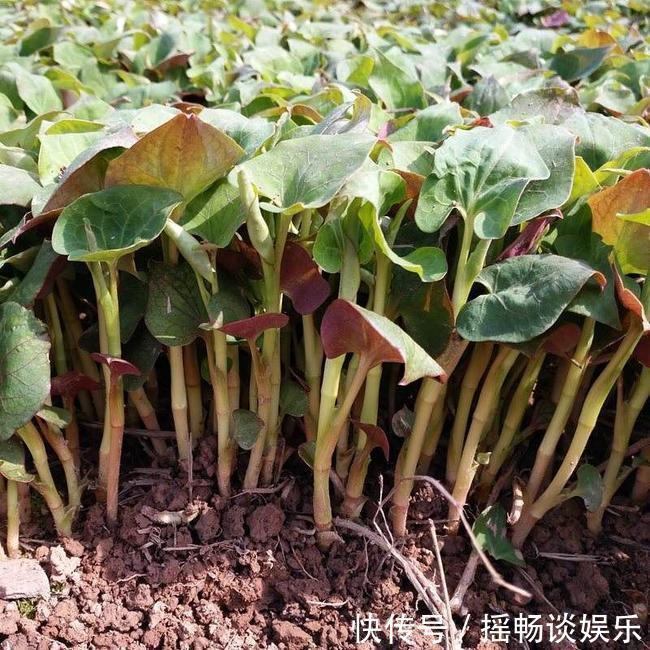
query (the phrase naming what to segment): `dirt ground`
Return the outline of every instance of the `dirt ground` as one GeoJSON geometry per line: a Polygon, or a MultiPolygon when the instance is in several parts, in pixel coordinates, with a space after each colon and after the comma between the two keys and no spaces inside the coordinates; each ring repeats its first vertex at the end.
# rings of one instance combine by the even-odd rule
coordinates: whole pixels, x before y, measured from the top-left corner
{"type": "MultiPolygon", "coordinates": [[[[343,534],[344,541],[322,554],[316,545],[311,522],[310,489],[289,478],[273,491],[241,495],[229,500],[213,495],[214,449],[206,442],[196,459],[192,498],[189,502],[186,480],[173,477],[170,469],[132,469],[123,477],[121,525],[113,535],[105,526],[101,507],[89,506],[82,514],[78,539],[59,542],[29,538],[29,527],[24,527],[26,555],[38,558],[49,575],[53,593],[49,601],[0,602],[0,647],[4,650],[75,648],[170,649],[308,648],[439,647],[418,623],[427,612],[399,566],[382,550],[358,537],[343,534]],[[416,623],[413,630],[390,642],[388,629],[376,633],[376,643],[357,643],[354,621],[373,613],[383,626],[400,614],[416,623]]],[[[481,620],[484,614],[605,614],[612,616],[634,613],[645,622],[650,584],[650,515],[622,505],[606,516],[604,534],[596,541],[585,532],[583,510],[577,502],[568,502],[538,526],[526,548],[525,574],[500,562],[499,568],[508,579],[533,591],[532,601],[524,602],[494,585],[482,568],[464,600],[470,624],[464,641],[467,648],[527,647],[511,641],[510,645],[481,641],[481,620]]],[[[417,489],[411,536],[399,544],[402,552],[439,583],[428,520],[443,520],[447,506],[429,485],[417,489]]],[[[450,592],[460,577],[471,549],[465,537],[446,537],[439,522],[439,539],[450,592]]],[[[528,647],[641,648],[642,642],[625,645],[615,643],[534,645],[528,647]]],[[[364,523],[372,525],[369,513],[364,523]]]]}

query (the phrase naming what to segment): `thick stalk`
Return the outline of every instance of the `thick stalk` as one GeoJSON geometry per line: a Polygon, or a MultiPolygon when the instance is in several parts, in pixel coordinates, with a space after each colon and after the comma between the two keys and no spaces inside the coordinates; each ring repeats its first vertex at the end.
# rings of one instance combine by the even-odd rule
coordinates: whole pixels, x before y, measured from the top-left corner
{"type": "Polygon", "coordinates": [[[251,450],[244,481],[244,489],[253,489],[257,487],[263,463],[263,458],[269,424],[272,398],[271,394],[268,368],[256,349],[254,341],[250,341],[251,356],[257,389],[257,413],[263,424],[255,444],[251,450]]]}
{"type": "Polygon", "coordinates": [[[6,491],[6,516],[7,520],[6,541],[7,552],[10,558],[17,558],[20,554],[19,536],[20,520],[20,515],[18,493],[18,485],[16,481],[8,480],[6,491]]]}
{"type": "MultiPolygon", "coordinates": [[[[271,400],[268,427],[266,437],[262,475],[262,484],[269,485],[273,482],[278,438],[281,424],[279,420],[281,382],[282,382],[280,332],[276,330],[266,330],[262,351],[264,361],[270,369],[270,382],[271,400]],[[267,331],[269,335],[268,351],[266,337],[267,331]]],[[[292,215],[282,214],[277,223],[274,245],[274,265],[267,270],[271,273],[266,285],[265,308],[267,312],[280,312],[282,308],[282,294],[280,290],[280,279],[281,263],[288,234],[292,221],[292,215]]]]}
{"type": "Polygon", "coordinates": [[[455,503],[450,505],[448,518],[450,522],[450,530],[456,532],[460,518],[460,511],[465,505],[478,467],[476,463],[476,455],[482,438],[491,421],[496,406],[498,402],[503,384],[520,352],[501,346],[489,370],[484,383],[474,412],[461,458],[453,491],[455,503]]]}
{"type": "MultiPolygon", "coordinates": [[[[350,430],[349,425],[344,425],[340,430],[336,453],[336,472],[343,482],[346,479],[350,465],[353,459],[355,450],[350,445],[350,430]]],[[[354,354],[349,361],[347,369],[344,375],[344,382],[339,392],[338,401],[341,402],[344,396],[349,390],[359,363],[359,355],[354,354]]]]}
{"type": "Polygon", "coordinates": [[[563,490],[576,469],[596,423],[606,399],[634,350],[643,333],[642,325],[638,322],[634,322],[621,342],[615,353],[592,385],[586,396],[572,441],[564,459],[548,487],[532,505],[525,507],[521,517],[515,526],[513,532],[513,544],[520,548],[537,521],[553,507],[557,504],[563,490]]]}
{"type": "Polygon", "coordinates": [[[50,470],[45,446],[40,434],[31,422],[19,428],[16,432],[26,445],[32,457],[35,469],[38,476],[38,481],[33,483],[34,488],[38,490],[43,497],[52,515],[58,533],[63,536],[71,537],[71,519],[57,490],[50,470]]]}
{"type": "Polygon", "coordinates": [[[55,369],[57,375],[62,375],[66,373],[68,368],[63,332],[54,293],[50,292],[45,298],[45,305],[50,337],[55,369]]]}
{"type": "MultiPolygon", "coordinates": [[[[146,429],[152,431],[159,431],[160,427],[156,412],[143,386],[128,393],[130,401],[136,409],[143,424],[146,429]]],[[[161,457],[166,457],[168,451],[166,442],[159,438],[151,438],[151,442],[157,455],[161,457]]]]}
{"type": "Polygon", "coordinates": [[[18,485],[18,493],[19,505],[20,519],[22,523],[30,523],[32,519],[32,512],[30,494],[30,487],[29,483],[19,482],[18,485]]]}
{"type": "Polygon", "coordinates": [[[391,514],[393,534],[400,537],[405,535],[407,531],[406,525],[409,500],[413,485],[411,477],[416,475],[416,470],[433,411],[436,403],[441,397],[443,393],[443,384],[431,378],[424,378],[418,394],[415,406],[415,416],[411,433],[403,445],[397,462],[395,474],[395,490],[392,500],[391,514]]]}
{"type": "Polygon", "coordinates": [[[444,384],[440,397],[436,400],[429,425],[429,428],[423,446],[421,455],[417,465],[416,471],[418,475],[425,475],[429,472],[431,463],[437,449],[444,423],[445,417],[445,401],[447,388],[444,384]]]}
{"type": "Polygon", "coordinates": [[[314,521],[318,532],[328,531],[332,524],[332,515],[329,488],[329,473],[331,468],[332,458],[339,437],[340,431],[347,423],[349,415],[355,400],[365,381],[369,368],[368,364],[365,359],[361,359],[341,405],[335,412],[328,429],[317,436],[314,460],[314,521]]]}
{"type": "Polygon", "coordinates": [[[489,464],[481,474],[481,490],[485,492],[489,491],[498,473],[508,456],[514,439],[519,430],[530,401],[531,396],[545,358],[545,353],[542,350],[529,359],[508,407],[498,439],[490,458],[489,464]]]}
{"type": "MultiPolygon", "coordinates": [[[[542,483],[553,460],[556,448],[572,410],[579,390],[582,378],[589,360],[589,355],[593,339],[595,322],[591,318],[586,318],[583,324],[581,335],[575,350],[573,358],[567,369],[561,393],[552,417],[538,449],[526,490],[526,500],[531,504],[539,493],[542,483]]],[[[561,365],[559,371],[563,370],[561,365]]]]}
{"type": "Polygon", "coordinates": [[[183,348],[183,359],[186,389],[189,414],[189,423],[192,444],[203,436],[204,432],[203,402],[201,388],[201,377],[196,346],[195,342],[183,348]]]}
{"type": "Polygon", "coordinates": [[[42,429],[43,435],[50,446],[54,451],[60,462],[63,468],[66,481],[69,508],[73,511],[71,515],[73,518],[80,506],[81,498],[81,491],[79,485],[78,474],[73,455],[68,447],[61,431],[49,422],[42,429]]]}
{"type": "Polygon", "coordinates": [[[187,395],[182,347],[178,346],[169,346],[168,353],[171,377],[171,406],[175,432],[179,461],[187,461],[190,456],[190,442],[191,438],[189,426],[187,395]]]}
{"type": "Polygon", "coordinates": [[[65,437],[69,450],[73,457],[75,465],[78,469],[80,466],[80,441],[79,428],[74,401],[74,397],[63,396],[63,401],[64,407],[70,412],[70,421],[65,428],[65,437]]]}
{"type": "Polygon", "coordinates": [[[633,389],[628,401],[623,400],[622,390],[619,391],[619,397],[617,405],[611,454],[608,460],[603,479],[603,494],[601,504],[596,511],[587,513],[587,521],[589,530],[594,534],[599,534],[602,529],[602,520],[606,509],[609,505],[618,485],[619,472],[626,455],[631,435],[639,415],[650,395],[650,368],[644,367],[633,389]]]}
{"type": "Polygon", "coordinates": [[[489,342],[482,342],[475,345],[462,381],[447,454],[446,479],[449,486],[453,486],[456,481],[456,477],[462,454],[465,436],[473,402],[478,388],[492,356],[494,344],[489,342]]]}
{"type": "Polygon", "coordinates": [[[311,440],[315,439],[316,433],[316,427],[320,406],[320,394],[323,352],[322,347],[314,321],[313,314],[302,316],[305,357],[305,378],[309,387],[309,401],[308,418],[305,419],[307,440],[311,440]]]}

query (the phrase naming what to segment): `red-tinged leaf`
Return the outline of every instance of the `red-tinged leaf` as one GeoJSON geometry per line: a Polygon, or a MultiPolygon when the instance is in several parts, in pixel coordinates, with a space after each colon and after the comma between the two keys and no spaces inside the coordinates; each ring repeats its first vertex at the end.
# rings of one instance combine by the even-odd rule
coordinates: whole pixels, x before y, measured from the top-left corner
{"type": "Polygon", "coordinates": [[[48,272],[43,284],[36,297],[38,299],[42,299],[50,293],[56,280],[65,268],[67,261],[64,256],[58,256],[54,261],[48,272]]]}
{"type": "Polygon", "coordinates": [[[352,420],[353,424],[363,431],[367,437],[366,448],[368,453],[376,448],[380,448],[382,451],[386,460],[389,461],[389,443],[386,434],[382,428],[376,425],[352,420]]]}
{"type": "Polygon", "coordinates": [[[156,72],[162,77],[169,71],[175,68],[183,68],[187,67],[191,53],[178,53],[171,56],[161,62],[154,70],[156,72]]]}
{"type": "Polygon", "coordinates": [[[265,313],[253,317],[228,323],[222,326],[219,330],[227,335],[252,341],[256,340],[265,330],[275,328],[281,328],[288,324],[289,320],[285,314],[275,313],[265,313]]]}
{"type": "Polygon", "coordinates": [[[493,125],[489,117],[485,116],[486,117],[480,117],[472,121],[471,124],[472,127],[480,127],[493,128],[493,125]]]}
{"type": "Polygon", "coordinates": [[[581,331],[580,327],[573,323],[565,323],[554,329],[548,338],[546,338],[542,346],[547,353],[566,358],[575,348],[580,337],[581,331]]]}
{"type": "Polygon", "coordinates": [[[52,396],[56,396],[75,397],[79,392],[84,390],[89,391],[94,391],[102,388],[100,384],[88,376],[78,371],[70,371],[52,378],[50,391],[52,396]]]}
{"type": "Polygon", "coordinates": [[[0,240],[0,249],[9,243],[15,244],[19,237],[30,230],[43,227],[44,232],[44,236],[49,236],[57,216],[57,212],[52,212],[34,217],[32,213],[28,212],[17,226],[8,231],[4,235],[0,240]]]}
{"type": "Polygon", "coordinates": [[[523,231],[517,237],[501,254],[498,259],[499,261],[513,257],[529,254],[535,250],[546,231],[549,224],[556,220],[562,218],[562,214],[559,210],[555,210],[548,214],[534,219],[527,223],[523,231]]]}
{"type": "Polygon", "coordinates": [[[192,114],[199,115],[205,106],[191,102],[185,101],[180,101],[171,104],[171,107],[177,109],[186,114],[192,114]]]}
{"type": "Polygon", "coordinates": [[[105,181],[107,187],[125,184],[154,186],[175,190],[189,201],[219,178],[224,177],[243,154],[243,149],[231,138],[203,121],[193,114],[178,114],[170,120],[148,133],[129,149],[109,163],[105,181]]]}
{"type": "Polygon", "coordinates": [[[299,244],[293,241],[287,241],[282,258],[280,278],[280,287],[291,299],[294,307],[299,314],[304,315],[313,313],[326,300],[330,293],[329,283],[321,276],[317,265],[306,250],[299,244]]]}
{"type": "Polygon", "coordinates": [[[639,319],[645,332],[650,331],[650,325],[643,305],[635,293],[625,286],[617,268],[614,267],[615,282],[617,297],[625,309],[635,317],[639,319]]]}
{"type": "Polygon", "coordinates": [[[634,356],[639,363],[646,367],[650,367],[650,335],[645,335],[647,336],[642,337],[636,347],[634,352],[634,356]]]}
{"type": "Polygon", "coordinates": [[[106,365],[109,369],[111,375],[111,379],[114,380],[125,375],[141,375],[140,370],[133,364],[123,359],[95,352],[90,355],[95,362],[106,365]]]}
{"type": "Polygon", "coordinates": [[[321,324],[321,338],[325,355],[329,358],[334,358],[346,353],[357,353],[365,363],[372,367],[384,362],[402,363],[405,367],[401,384],[405,385],[423,377],[432,377],[446,382],[446,375],[443,369],[409,336],[396,324],[384,317],[342,299],[337,299],[327,308],[321,324]]]}
{"type": "Polygon", "coordinates": [[[560,27],[566,25],[569,21],[569,14],[564,10],[558,10],[547,16],[542,17],[541,22],[542,25],[547,28],[555,28],[560,27]]]}

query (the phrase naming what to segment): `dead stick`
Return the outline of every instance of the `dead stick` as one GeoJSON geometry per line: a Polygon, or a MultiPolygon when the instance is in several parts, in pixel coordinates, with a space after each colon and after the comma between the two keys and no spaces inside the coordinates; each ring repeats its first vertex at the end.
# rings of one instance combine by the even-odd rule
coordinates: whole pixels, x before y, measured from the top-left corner
{"type": "Polygon", "coordinates": [[[494,583],[512,592],[525,598],[531,598],[532,596],[529,592],[505,580],[492,564],[488,557],[481,548],[464,513],[463,509],[460,505],[439,481],[428,476],[418,475],[410,477],[405,477],[401,480],[424,481],[434,486],[451,504],[459,509],[460,519],[467,532],[473,546],[476,552],[488,571],[494,583]]]}

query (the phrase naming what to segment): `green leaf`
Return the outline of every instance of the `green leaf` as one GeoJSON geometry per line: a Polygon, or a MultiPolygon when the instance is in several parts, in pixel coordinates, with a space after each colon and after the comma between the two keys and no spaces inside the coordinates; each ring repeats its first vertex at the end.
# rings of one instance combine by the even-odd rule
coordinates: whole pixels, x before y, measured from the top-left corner
{"type": "Polygon", "coordinates": [[[556,72],[564,79],[570,83],[589,76],[599,68],[611,50],[610,46],[605,47],[589,48],[576,48],[571,51],[556,54],[550,62],[549,67],[556,72]]]}
{"type": "Polygon", "coordinates": [[[120,277],[118,296],[119,304],[120,334],[122,343],[128,342],[134,333],[144,315],[147,297],[147,288],[145,284],[131,274],[123,273],[120,277]]]}
{"type": "Polygon", "coordinates": [[[161,343],[152,336],[146,327],[140,326],[130,338],[127,344],[123,347],[122,356],[128,362],[137,367],[140,372],[140,375],[123,375],[123,381],[125,391],[132,391],[142,387],[147,380],[162,350],[161,343]]]}
{"type": "Polygon", "coordinates": [[[635,125],[624,122],[616,118],[593,113],[578,112],[571,117],[562,125],[577,136],[576,155],[581,156],[592,170],[596,170],[611,160],[616,158],[628,150],[637,147],[650,147],[650,134],[648,130],[635,125]]]}
{"type": "Polygon", "coordinates": [[[224,179],[199,195],[188,204],[180,222],[186,230],[221,248],[227,247],[232,240],[237,230],[246,220],[246,213],[240,199],[240,193],[237,187],[233,187],[224,179]]]}
{"type": "Polygon", "coordinates": [[[507,537],[507,515],[501,504],[496,504],[483,511],[476,519],[472,529],[479,546],[496,560],[503,560],[516,566],[524,566],[525,562],[520,551],[515,549],[507,537]]]}
{"type": "Polygon", "coordinates": [[[44,76],[30,73],[24,68],[16,63],[9,63],[5,65],[15,77],[17,91],[20,98],[32,112],[38,115],[52,111],[60,111],[63,107],[61,100],[50,81],[44,76]]]}
{"type": "Polygon", "coordinates": [[[51,244],[48,240],[44,240],[38,252],[36,257],[24,278],[12,293],[9,299],[14,302],[26,307],[32,306],[47,283],[58,259],[62,258],[54,251],[51,244]]]}
{"type": "Polygon", "coordinates": [[[242,449],[249,450],[253,448],[260,432],[264,426],[264,421],[251,411],[246,409],[235,409],[232,414],[232,435],[242,449]]]}
{"type": "Polygon", "coordinates": [[[304,416],[308,409],[308,396],[303,388],[293,381],[284,381],[281,386],[280,399],[280,408],[286,414],[296,417],[300,417],[304,416]]]}
{"type": "Polygon", "coordinates": [[[13,302],[8,302],[0,305],[0,441],[9,439],[18,428],[28,422],[41,407],[49,395],[50,385],[49,343],[45,326],[28,310],[13,302]]]}
{"type": "Polygon", "coordinates": [[[189,345],[201,332],[200,325],[208,319],[194,272],[190,266],[184,263],[177,266],[172,266],[156,262],[151,262],[148,283],[148,297],[145,314],[145,322],[152,335],[164,345],[173,346],[189,345]]]}
{"type": "Polygon", "coordinates": [[[417,141],[430,143],[439,141],[443,136],[444,131],[447,127],[462,124],[462,118],[460,106],[455,102],[448,101],[433,105],[415,113],[414,117],[404,126],[396,130],[388,136],[387,140],[391,143],[401,141],[417,141]]]}
{"type": "Polygon", "coordinates": [[[520,224],[564,204],[570,196],[572,190],[575,167],[575,136],[564,128],[552,125],[533,125],[523,129],[550,171],[548,179],[531,181],[527,186],[522,195],[517,206],[512,225],[520,224]]]}
{"type": "Polygon", "coordinates": [[[500,109],[508,104],[509,100],[509,96],[505,89],[502,87],[494,76],[490,75],[479,80],[474,87],[466,102],[467,107],[476,112],[481,116],[488,115],[500,109]]]}
{"type": "Polygon", "coordinates": [[[274,126],[272,122],[259,117],[248,118],[234,111],[223,109],[206,108],[201,111],[199,118],[232,138],[245,152],[248,156],[253,155],[274,132],[274,126]]]}
{"type": "Polygon", "coordinates": [[[415,75],[396,65],[393,60],[380,51],[376,51],[377,60],[368,81],[369,85],[375,93],[384,103],[389,110],[403,109],[422,108],[426,106],[423,86],[415,75]]]}
{"type": "Polygon", "coordinates": [[[39,175],[41,184],[45,186],[52,183],[65,172],[67,167],[79,156],[96,143],[105,135],[102,131],[103,125],[83,120],[65,119],[57,122],[39,134],[40,146],[38,162],[39,175]]]}
{"type": "Polygon", "coordinates": [[[445,371],[422,348],[397,325],[385,317],[342,299],[337,299],[329,305],[321,323],[321,338],[326,358],[335,358],[347,353],[354,353],[360,355],[361,359],[372,367],[384,362],[404,363],[404,374],[400,384],[405,385],[423,377],[438,377],[442,382],[446,380],[445,371]]]}
{"type": "Polygon", "coordinates": [[[434,232],[439,228],[454,207],[459,206],[466,216],[474,220],[474,231],[481,239],[501,239],[511,223],[523,191],[530,182],[549,178],[550,172],[537,150],[523,132],[507,126],[493,128],[478,127],[468,131],[458,131],[444,142],[436,152],[434,173],[423,186],[415,216],[418,226],[426,232],[434,232]]]}
{"type": "MultiPolygon", "coordinates": [[[[246,170],[252,182],[257,188],[260,194],[268,198],[272,203],[262,203],[261,207],[274,212],[297,211],[308,208],[318,208],[328,203],[352,174],[364,163],[374,143],[374,138],[366,134],[347,133],[338,135],[314,135],[282,141],[269,151],[244,163],[240,167],[246,170]]],[[[231,184],[236,185],[236,174],[230,176],[231,184]]]]}
{"type": "Polygon", "coordinates": [[[72,261],[111,261],[145,246],[160,235],[171,212],[183,199],[175,192],[159,188],[133,185],[113,187],[96,193],[83,196],[63,210],[54,227],[52,238],[52,244],[55,251],[68,257],[72,261]]]}
{"type": "Polygon", "coordinates": [[[602,502],[604,487],[601,475],[597,468],[589,464],[582,464],[577,471],[577,484],[570,496],[578,496],[582,498],[588,511],[593,512],[599,508],[602,502]]]}
{"type": "Polygon", "coordinates": [[[6,479],[18,482],[29,483],[36,477],[26,471],[25,462],[24,449],[22,444],[17,440],[12,438],[7,440],[0,440],[0,475],[6,479]]]}
{"type": "Polygon", "coordinates": [[[33,197],[42,189],[34,175],[22,169],[4,164],[0,164],[0,204],[5,205],[16,205],[24,207],[28,206],[31,202],[33,197]]]}
{"type": "Polygon", "coordinates": [[[589,279],[598,273],[580,261],[554,255],[526,255],[512,258],[485,268],[477,279],[489,292],[472,300],[460,310],[457,321],[457,327],[459,335],[468,341],[496,341],[504,343],[522,343],[542,334],[554,324],[589,279]]]}
{"type": "Polygon", "coordinates": [[[222,282],[219,291],[211,296],[207,306],[210,323],[209,327],[219,329],[225,324],[246,319],[250,317],[251,313],[250,305],[236,286],[223,286],[222,282]]]}
{"type": "Polygon", "coordinates": [[[320,267],[325,271],[329,273],[338,273],[341,268],[344,245],[344,236],[339,220],[324,222],[317,233],[312,252],[315,260],[320,267]]]}

